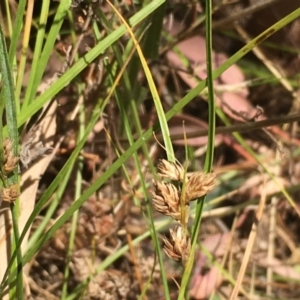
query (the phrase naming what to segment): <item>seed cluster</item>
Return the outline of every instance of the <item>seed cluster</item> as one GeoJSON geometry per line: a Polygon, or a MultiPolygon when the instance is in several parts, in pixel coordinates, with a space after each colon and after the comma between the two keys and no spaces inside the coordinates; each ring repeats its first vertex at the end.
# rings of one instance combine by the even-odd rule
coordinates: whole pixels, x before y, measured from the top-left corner
{"type": "Polygon", "coordinates": [[[19,158],[14,156],[13,149],[12,151],[13,145],[13,141],[9,138],[5,138],[3,143],[4,151],[4,169],[5,175],[6,175],[13,171],[16,167],[19,160],[19,158]]]}
{"type": "MultiPolygon", "coordinates": [[[[14,155],[13,150],[13,141],[9,138],[5,138],[3,142],[4,156],[3,172],[2,176],[5,178],[18,166],[19,158],[14,155]]],[[[17,184],[11,184],[10,186],[6,187],[2,187],[1,191],[0,192],[0,206],[2,202],[3,201],[10,202],[14,202],[19,196],[19,185],[17,184]]]]}
{"type": "Polygon", "coordinates": [[[209,193],[216,186],[216,177],[214,173],[205,174],[201,172],[194,173],[188,177],[182,164],[170,162],[166,160],[160,160],[157,166],[157,170],[159,175],[162,179],[172,181],[170,182],[153,180],[154,187],[153,196],[153,204],[155,209],[159,212],[167,216],[169,216],[179,223],[176,227],[170,230],[170,238],[164,237],[164,250],[170,258],[181,262],[184,266],[188,259],[191,247],[191,242],[187,228],[187,225],[189,217],[189,208],[190,202],[209,193]]]}

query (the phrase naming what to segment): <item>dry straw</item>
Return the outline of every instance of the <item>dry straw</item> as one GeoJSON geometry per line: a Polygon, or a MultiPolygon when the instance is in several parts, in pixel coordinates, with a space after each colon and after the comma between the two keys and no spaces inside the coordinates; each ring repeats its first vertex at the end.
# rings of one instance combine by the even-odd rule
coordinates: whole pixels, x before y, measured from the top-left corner
{"type": "Polygon", "coordinates": [[[187,175],[185,170],[181,164],[170,162],[166,160],[160,160],[157,166],[158,175],[163,179],[171,182],[153,180],[154,188],[153,193],[153,204],[155,209],[159,212],[167,216],[169,216],[179,223],[174,229],[170,229],[170,237],[164,237],[164,250],[170,258],[180,262],[185,265],[190,254],[191,242],[187,228],[190,210],[189,207],[190,202],[209,193],[216,186],[216,177],[214,173],[205,174],[201,172],[194,173],[190,176],[187,175]]]}

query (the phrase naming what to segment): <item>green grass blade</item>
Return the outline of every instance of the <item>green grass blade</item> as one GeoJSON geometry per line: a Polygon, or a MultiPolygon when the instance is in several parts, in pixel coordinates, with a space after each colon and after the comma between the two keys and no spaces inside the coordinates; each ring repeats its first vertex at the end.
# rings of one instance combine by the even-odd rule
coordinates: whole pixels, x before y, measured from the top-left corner
{"type": "MultiPolygon", "coordinates": [[[[44,47],[38,62],[38,66],[35,73],[32,73],[27,88],[23,106],[25,107],[32,102],[36,94],[39,85],[42,79],[44,72],[49,60],[49,58],[53,50],[56,39],[59,34],[60,29],[63,22],[71,4],[71,0],[65,0],[60,2],[49,33],[44,47]]],[[[43,34],[43,31],[40,31],[41,38],[43,34]]],[[[43,6],[44,9],[47,10],[47,6],[43,6]]],[[[41,43],[41,40],[38,42],[41,43]]]]}
{"type": "MultiPolygon", "coordinates": [[[[29,94],[33,86],[32,86],[35,80],[38,83],[37,77],[36,79],[36,74],[39,74],[41,71],[40,61],[43,43],[44,43],[46,26],[47,21],[48,17],[49,11],[50,0],[46,0],[42,1],[42,6],[39,21],[37,30],[38,30],[36,39],[35,43],[33,56],[30,70],[30,74],[27,86],[26,92],[29,94]]],[[[30,97],[25,97],[22,106],[25,107],[30,103],[30,97]]],[[[16,92],[17,98],[21,93],[21,81],[18,86],[16,92]]],[[[48,39],[52,37],[50,36],[49,35],[48,39]]]]}
{"type": "MultiPolygon", "coordinates": [[[[213,165],[214,145],[215,129],[216,115],[216,111],[214,97],[213,77],[212,62],[212,0],[206,0],[206,51],[207,73],[207,78],[206,82],[208,87],[208,101],[209,119],[208,121],[209,125],[208,140],[206,156],[204,168],[204,172],[210,173],[213,165]]],[[[198,237],[200,229],[201,218],[204,204],[205,196],[198,199],[196,209],[196,214],[193,226],[192,238],[192,242],[191,253],[189,258],[183,275],[182,282],[178,299],[184,299],[186,292],[187,286],[193,269],[196,246],[198,241],[198,237]]]]}
{"type": "Polygon", "coordinates": [[[165,15],[166,3],[162,4],[158,9],[157,8],[151,17],[150,27],[147,31],[145,39],[143,43],[144,54],[147,59],[157,59],[158,57],[159,43],[161,39],[161,34],[163,26],[164,17],[165,15]]]}
{"type": "MultiPolygon", "coordinates": [[[[6,117],[7,123],[8,135],[13,142],[13,146],[12,150],[15,157],[19,156],[18,155],[18,133],[16,111],[16,106],[14,94],[14,88],[11,69],[8,56],[4,35],[0,26],[0,67],[2,74],[3,85],[1,93],[1,98],[0,100],[3,107],[3,102],[5,103],[5,107],[6,117]]],[[[13,231],[13,241],[12,250],[17,249],[16,253],[17,259],[17,264],[15,267],[17,268],[16,283],[17,281],[16,292],[21,298],[23,294],[23,281],[22,262],[21,264],[22,257],[20,248],[17,246],[19,238],[18,222],[19,210],[19,201],[17,201],[16,204],[12,203],[11,206],[12,219],[13,231]]],[[[3,186],[7,188],[18,183],[18,172],[17,168],[10,177],[6,178],[2,172],[3,182],[3,186]]],[[[10,295],[13,295],[15,292],[15,288],[10,288],[10,295]]],[[[11,241],[8,237],[4,243],[8,243],[11,241]]],[[[1,165],[2,171],[3,173],[3,169],[1,165]]]]}
{"type": "Polygon", "coordinates": [[[23,24],[23,18],[25,13],[25,9],[27,2],[26,0],[20,0],[18,4],[18,7],[16,17],[14,21],[13,31],[12,34],[10,46],[9,51],[9,63],[11,67],[13,66],[13,62],[15,57],[16,52],[18,43],[19,43],[21,31],[23,24]]]}
{"type": "MultiPolygon", "coordinates": [[[[32,116],[38,111],[51,99],[60,91],[66,86],[89,64],[95,59],[105,52],[104,51],[126,33],[126,29],[125,26],[121,26],[114,31],[108,36],[105,38],[82,58],[72,67],[64,74],[46,91],[40,96],[35,99],[35,101],[23,109],[18,117],[18,126],[22,125],[32,116]]],[[[129,21],[131,26],[135,26],[144,19],[156,9],[163,3],[166,2],[163,0],[154,0],[144,8],[134,15],[129,21]]],[[[38,85],[37,81],[34,86],[38,85]]]]}

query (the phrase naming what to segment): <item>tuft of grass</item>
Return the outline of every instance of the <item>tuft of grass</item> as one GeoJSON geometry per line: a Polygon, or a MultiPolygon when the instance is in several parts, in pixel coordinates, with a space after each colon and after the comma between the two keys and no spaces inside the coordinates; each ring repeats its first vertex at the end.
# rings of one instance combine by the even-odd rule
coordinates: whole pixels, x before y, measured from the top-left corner
{"type": "MultiPolygon", "coordinates": [[[[77,52],[85,33],[78,35],[75,29],[76,22],[70,14],[70,7],[77,1],[60,1],[51,22],[49,23],[51,1],[42,1],[39,16],[34,15],[33,1],[20,0],[16,11],[10,10],[9,0],[6,0],[6,21],[0,25],[0,59],[1,81],[0,106],[0,157],[1,201],[6,189],[19,187],[21,173],[17,165],[8,175],[5,169],[5,137],[12,141],[11,157],[18,158],[22,143],[21,134],[27,126],[38,125],[49,108],[64,91],[70,88],[69,101],[74,97],[78,99],[69,124],[61,124],[68,129],[73,126],[77,129],[74,147],[65,160],[61,159],[62,165],[35,204],[35,196],[31,199],[32,211],[25,218],[24,226],[19,225],[24,203],[14,199],[8,204],[10,219],[5,219],[4,213],[0,210],[0,218],[11,230],[0,234],[5,237],[0,250],[7,251],[8,256],[3,256],[0,266],[1,273],[0,298],[6,293],[9,299],[25,299],[23,281],[24,266],[34,260],[48,242],[71,220],[61,290],[61,299],[77,299],[84,296],[90,282],[129,251],[146,239],[150,239],[155,258],[159,262],[164,298],[171,299],[171,284],[161,246],[160,233],[170,226],[170,219],[156,217],[149,196],[150,181],[146,177],[145,169],[150,170],[151,178],[157,177],[152,156],[157,149],[150,149],[149,142],[157,132],[161,132],[168,161],[175,163],[176,156],[168,121],[194,101],[197,96],[207,88],[208,94],[208,141],[203,172],[208,174],[212,171],[215,153],[216,114],[227,127],[231,124],[220,108],[216,108],[214,97],[214,80],[270,36],[300,16],[299,8],[254,38],[216,69],[212,69],[212,21],[213,9],[211,0],[206,0],[206,15],[198,18],[196,24],[206,21],[206,40],[207,78],[192,89],[167,111],[161,98],[159,87],[152,74],[151,59],[156,59],[160,51],[160,36],[164,37],[163,20],[168,7],[165,0],[145,1],[136,5],[134,10],[104,1],[114,14],[105,13],[88,0],[83,11],[87,13],[87,25],[95,40],[94,45],[86,49],[80,57],[77,52]],[[76,236],[79,225],[80,209],[105,186],[113,183],[114,176],[119,173],[131,191],[132,205],[139,208],[147,230],[133,239],[128,237],[118,249],[104,258],[90,274],[70,291],[68,282],[72,280],[71,263],[76,247],[76,236]],[[89,139],[99,121],[114,120],[114,110],[118,111],[118,128],[109,129],[105,126],[109,156],[113,152],[106,167],[101,174],[86,184],[84,154],[90,143],[89,139]],[[58,38],[64,41],[65,30],[72,39],[72,47],[60,59],[64,60],[63,74],[55,74],[41,91],[41,87],[50,58],[56,50],[58,38]],[[145,93],[150,96],[152,109],[158,119],[144,130],[140,117],[141,107],[146,100],[145,93]],[[91,101],[86,101],[92,88],[85,71],[93,65],[104,77],[96,85],[97,92],[91,101]],[[70,191],[69,185],[74,185],[72,200],[60,215],[56,213],[70,191]],[[33,24],[37,24],[34,45],[30,46],[33,24]],[[42,211],[43,218],[37,228],[33,226],[42,211]],[[7,22],[8,32],[5,37],[2,26],[7,22]],[[139,87],[139,81],[142,76],[147,84],[139,87]],[[27,83],[24,89],[24,79],[27,75],[27,83]],[[130,163],[136,172],[130,172],[130,163]],[[18,52],[20,39],[22,51],[18,52]]],[[[189,212],[193,216],[191,230],[191,248],[188,253],[179,285],[178,299],[188,299],[188,288],[195,261],[195,253],[199,243],[198,239],[202,217],[224,199],[225,190],[222,186],[218,189],[223,196],[206,202],[204,197],[200,197],[189,212]]],[[[262,158],[255,153],[240,134],[234,132],[233,137],[275,183],[297,213],[297,207],[287,190],[282,187],[262,158]]],[[[237,282],[203,247],[211,264],[215,264],[234,288],[233,299],[240,290],[246,296],[246,291],[240,288],[245,269],[241,269],[237,282]]],[[[154,264],[150,278],[145,282],[139,282],[140,299],[145,299],[154,275],[154,264]]],[[[240,210],[258,200],[256,199],[240,206],[228,208],[226,213],[240,210]]],[[[117,205],[112,204],[112,209],[117,211],[118,205],[125,211],[126,203],[120,198],[117,205]]],[[[189,231],[184,214],[178,220],[183,225],[185,230],[189,231]]],[[[57,156],[59,147],[66,135],[62,135],[56,146],[57,156]]],[[[235,173],[230,180],[243,179],[239,173],[235,173]]],[[[232,193],[237,193],[237,187],[231,185],[232,193]]],[[[180,206],[184,208],[185,198],[181,198],[180,206]]],[[[185,183],[180,190],[185,194],[185,183]]],[[[189,59],[183,57],[187,64],[189,59]]],[[[265,202],[260,202],[262,208],[265,202]]],[[[192,158],[186,157],[187,162],[192,158]]],[[[271,81],[275,79],[266,77],[271,81]]]]}

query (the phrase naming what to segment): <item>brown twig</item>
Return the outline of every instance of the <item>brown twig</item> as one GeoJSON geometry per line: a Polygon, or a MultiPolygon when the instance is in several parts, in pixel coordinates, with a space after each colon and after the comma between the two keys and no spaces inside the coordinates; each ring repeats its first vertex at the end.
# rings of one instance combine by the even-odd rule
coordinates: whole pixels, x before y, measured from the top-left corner
{"type": "MultiPolygon", "coordinates": [[[[216,128],[216,134],[231,134],[235,132],[248,132],[253,130],[262,129],[266,127],[276,126],[295,122],[300,121],[300,114],[292,114],[284,116],[279,116],[260,121],[251,122],[243,123],[239,123],[229,126],[222,126],[216,128]]],[[[196,129],[198,128],[191,128],[190,131],[185,133],[187,138],[203,137],[208,135],[208,129],[202,128],[196,129]]],[[[183,138],[183,133],[170,133],[170,136],[173,141],[183,138]]],[[[156,139],[160,141],[163,138],[159,132],[155,136],[156,139]]],[[[119,138],[119,142],[128,142],[128,140],[126,139],[119,138]]],[[[99,140],[98,143],[105,143],[105,140],[99,140]]],[[[300,142],[294,144],[300,144],[300,142]]],[[[292,140],[295,142],[297,140],[292,140]]],[[[151,138],[154,139],[154,137],[151,138]]]]}
{"type": "Polygon", "coordinates": [[[267,0],[263,1],[257,1],[257,3],[246,8],[241,11],[232,14],[228,17],[219,21],[214,22],[213,25],[213,29],[220,28],[224,28],[226,25],[234,23],[236,21],[241,20],[242,17],[248,16],[253,13],[263,9],[276,2],[280,1],[282,0],[267,0]]]}
{"type": "MultiPolygon", "coordinates": [[[[234,132],[245,132],[253,130],[260,129],[276,125],[281,125],[287,123],[292,123],[300,120],[300,114],[292,114],[284,116],[277,116],[277,117],[259,121],[235,124],[230,126],[224,126],[216,128],[216,134],[230,134],[234,132]]],[[[208,129],[197,129],[187,132],[186,134],[188,138],[205,136],[208,135],[208,129]]],[[[177,139],[182,138],[182,133],[177,134],[171,134],[171,139],[177,139]]],[[[156,137],[159,139],[159,133],[156,137]]]]}

